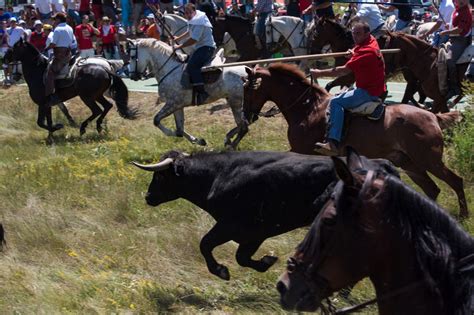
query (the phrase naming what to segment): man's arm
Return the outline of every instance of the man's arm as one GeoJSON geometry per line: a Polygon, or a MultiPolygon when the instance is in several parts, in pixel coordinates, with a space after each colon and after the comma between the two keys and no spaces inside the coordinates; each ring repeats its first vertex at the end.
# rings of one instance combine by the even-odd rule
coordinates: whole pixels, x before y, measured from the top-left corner
{"type": "Polygon", "coordinates": [[[459,27],[455,27],[449,30],[446,30],[439,33],[441,35],[439,36],[450,35],[459,35],[462,31],[459,27]]]}
{"type": "Polygon", "coordinates": [[[189,31],[186,31],[186,32],[178,36],[172,36],[172,39],[175,41],[179,41],[183,38],[189,36],[189,31]]]}
{"type": "Polygon", "coordinates": [[[313,77],[313,78],[317,79],[319,77],[329,76],[330,77],[336,77],[346,75],[352,73],[352,70],[347,67],[344,64],[343,66],[335,67],[331,69],[326,69],[322,70],[316,69],[311,69],[310,72],[313,77]]]}
{"type": "Polygon", "coordinates": [[[420,36],[423,39],[425,39],[430,35],[435,32],[441,27],[442,23],[443,22],[438,20],[429,31],[428,31],[424,34],[420,36]]]}

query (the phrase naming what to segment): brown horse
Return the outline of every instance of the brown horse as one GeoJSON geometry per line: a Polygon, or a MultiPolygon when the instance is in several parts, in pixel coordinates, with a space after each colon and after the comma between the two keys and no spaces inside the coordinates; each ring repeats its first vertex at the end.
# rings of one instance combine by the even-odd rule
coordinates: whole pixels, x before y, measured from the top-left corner
{"type": "MultiPolygon", "coordinates": [[[[461,216],[468,216],[468,211],[463,188],[463,180],[444,165],[442,160],[443,148],[443,138],[441,130],[455,123],[461,117],[459,112],[436,114],[408,105],[401,104],[386,106],[384,118],[373,122],[364,117],[356,116],[350,117],[350,125],[347,129],[345,138],[341,143],[341,148],[350,145],[369,158],[386,158],[406,171],[407,175],[434,201],[441,190],[427,174],[428,171],[445,182],[456,192],[459,202],[461,216]]],[[[250,123],[256,120],[266,101],[273,101],[278,107],[288,123],[288,137],[291,151],[304,154],[314,154],[314,144],[324,140],[327,126],[326,110],[331,96],[322,88],[308,81],[303,73],[296,66],[277,63],[265,68],[247,69],[248,77],[244,85],[244,97],[243,110],[244,118],[250,123]]]]}
{"type": "MultiPolygon", "coordinates": [[[[394,54],[391,56],[384,56],[386,63],[389,67],[394,67],[388,71],[396,71],[397,69],[408,68],[414,76],[420,83],[422,88],[426,95],[434,100],[432,110],[434,112],[448,112],[447,101],[446,97],[440,92],[438,80],[437,58],[438,50],[426,42],[414,36],[402,33],[388,33],[379,40],[379,44],[382,49],[394,49],[398,48],[401,50],[399,54],[394,54]]],[[[469,63],[457,65],[459,83],[464,79],[464,75],[469,63]]],[[[462,95],[456,98],[455,103],[462,99],[462,95]]],[[[416,91],[406,91],[406,94],[414,93],[416,91]]],[[[416,86],[411,85],[410,89],[416,89],[416,86]]]]}
{"type": "MultiPolygon", "coordinates": [[[[351,31],[344,26],[333,20],[322,18],[315,23],[311,30],[311,53],[317,54],[321,53],[323,46],[330,45],[332,52],[342,52],[346,51],[354,46],[354,42],[352,36],[351,31]]],[[[390,62],[396,61],[393,59],[387,59],[388,55],[384,56],[386,63],[386,76],[394,75],[398,70],[402,71],[407,84],[404,95],[401,102],[404,103],[411,101],[414,105],[419,106],[418,102],[423,103],[426,97],[419,84],[418,80],[408,68],[404,68],[400,69],[400,65],[391,65],[390,62]],[[420,97],[419,101],[414,100],[414,94],[418,91],[420,97]]],[[[353,73],[339,77],[325,85],[326,90],[330,91],[334,86],[349,86],[354,83],[355,79],[353,73]]],[[[347,62],[347,58],[341,57],[335,59],[335,66],[341,66],[347,62]]],[[[385,39],[382,44],[386,44],[385,39]]],[[[381,43],[380,38],[377,42],[381,43]]]]}
{"type": "Polygon", "coordinates": [[[333,158],[340,180],[335,189],[330,200],[316,218],[309,232],[287,263],[287,268],[277,285],[283,308],[301,311],[313,311],[322,306],[321,302],[340,289],[353,285],[365,277],[369,277],[375,288],[377,299],[335,312],[343,315],[356,311],[370,304],[377,303],[380,314],[474,314],[474,239],[438,205],[415,191],[398,179],[377,168],[366,166],[355,152],[349,152],[347,166],[340,158],[333,158]]]}

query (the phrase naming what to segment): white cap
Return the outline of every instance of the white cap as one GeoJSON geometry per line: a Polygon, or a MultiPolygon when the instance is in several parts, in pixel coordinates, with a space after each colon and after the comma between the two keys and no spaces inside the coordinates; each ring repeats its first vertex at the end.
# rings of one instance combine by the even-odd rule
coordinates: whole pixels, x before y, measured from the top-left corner
{"type": "Polygon", "coordinates": [[[151,13],[147,15],[147,18],[152,19],[156,18],[155,17],[154,14],[151,13]]]}
{"type": "Polygon", "coordinates": [[[20,19],[18,23],[19,24],[26,24],[26,22],[24,20],[20,19]]]}
{"type": "Polygon", "coordinates": [[[15,17],[11,17],[9,21],[12,22],[17,22],[17,19],[15,17]]]}
{"type": "Polygon", "coordinates": [[[40,21],[42,20],[35,20],[34,25],[35,26],[39,25],[43,25],[44,24],[40,21]]]}

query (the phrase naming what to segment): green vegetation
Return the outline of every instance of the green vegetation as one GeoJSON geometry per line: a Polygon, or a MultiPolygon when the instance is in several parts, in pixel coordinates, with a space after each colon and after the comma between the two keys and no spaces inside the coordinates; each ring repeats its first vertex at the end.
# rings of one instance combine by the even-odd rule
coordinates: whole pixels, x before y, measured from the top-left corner
{"type": "MultiPolygon", "coordinates": [[[[264,313],[271,314],[284,313],[279,306],[275,283],[285,266],[285,261],[306,232],[302,229],[271,239],[264,243],[257,255],[273,252],[282,259],[267,272],[261,273],[239,267],[234,258],[236,246],[232,242],[215,249],[216,258],[229,267],[232,276],[231,281],[225,282],[210,274],[199,251],[199,241],[213,224],[213,219],[197,207],[181,199],[153,209],[145,204],[144,195],[152,175],[130,166],[131,161],[156,162],[161,154],[174,148],[188,152],[202,149],[189,144],[186,140],[166,137],[152,124],[152,117],[157,111],[154,94],[132,93],[131,103],[141,108],[142,116],[136,121],[122,120],[114,110],[108,115],[106,133],[99,137],[92,123],[82,139],[78,130],[68,127],[56,133],[54,145],[46,145],[45,140],[47,133],[36,126],[36,107],[30,99],[24,86],[0,91],[0,221],[5,227],[8,246],[0,256],[0,310],[4,313],[144,313],[264,313]]],[[[234,126],[229,108],[209,113],[211,106],[186,108],[186,131],[208,140],[207,150],[222,150],[224,134],[234,126]]],[[[464,176],[470,210],[474,212],[472,146],[474,126],[471,113],[466,123],[454,130],[448,150],[448,162],[464,176]]],[[[251,128],[249,136],[242,141],[240,150],[288,150],[285,121],[280,117],[261,119],[251,128]]],[[[439,202],[453,214],[458,212],[457,200],[452,191],[443,184],[439,202]]],[[[364,281],[356,286],[353,297],[356,302],[365,301],[374,295],[370,282],[364,281]]],[[[81,121],[89,115],[88,108],[75,98],[68,106],[75,120],[81,121]]],[[[474,218],[463,223],[470,233],[474,233],[474,218]]],[[[54,108],[55,121],[66,122],[61,113],[54,108]]],[[[174,121],[171,117],[164,124],[174,127],[174,121]]],[[[337,297],[336,306],[346,305],[337,297]]]]}

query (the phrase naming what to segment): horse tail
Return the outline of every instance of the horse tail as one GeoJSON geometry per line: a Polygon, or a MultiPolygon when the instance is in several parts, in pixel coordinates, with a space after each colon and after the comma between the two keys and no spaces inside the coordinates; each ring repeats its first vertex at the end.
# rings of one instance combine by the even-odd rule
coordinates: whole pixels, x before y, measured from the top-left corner
{"type": "Polygon", "coordinates": [[[4,230],[2,224],[0,224],[0,250],[1,250],[3,245],[6,244],[6,243],[4,235],[5,235],[4,230]]]}
{"type": "Polygon", "coordinates": [[[439,125],[441,129],[447,129],[453,126],[462,120],[462,116],[460,112],[458,111],[451,111],[453,112],[439,114],[435,114],[437,118],[438,122],[439,125]]]}
{"type": "Polygon", "coordinates": [[[123,81],[120,77],[113,73],[107,71],[111,77],[112,81],[112,85],[110,87],[110,95],[114,100],[117,106],[118,111],[121,117],[128,119],[135,119],[138,114],[138,110],[129,108],[128,103],[128,89],[123,81]]]}

